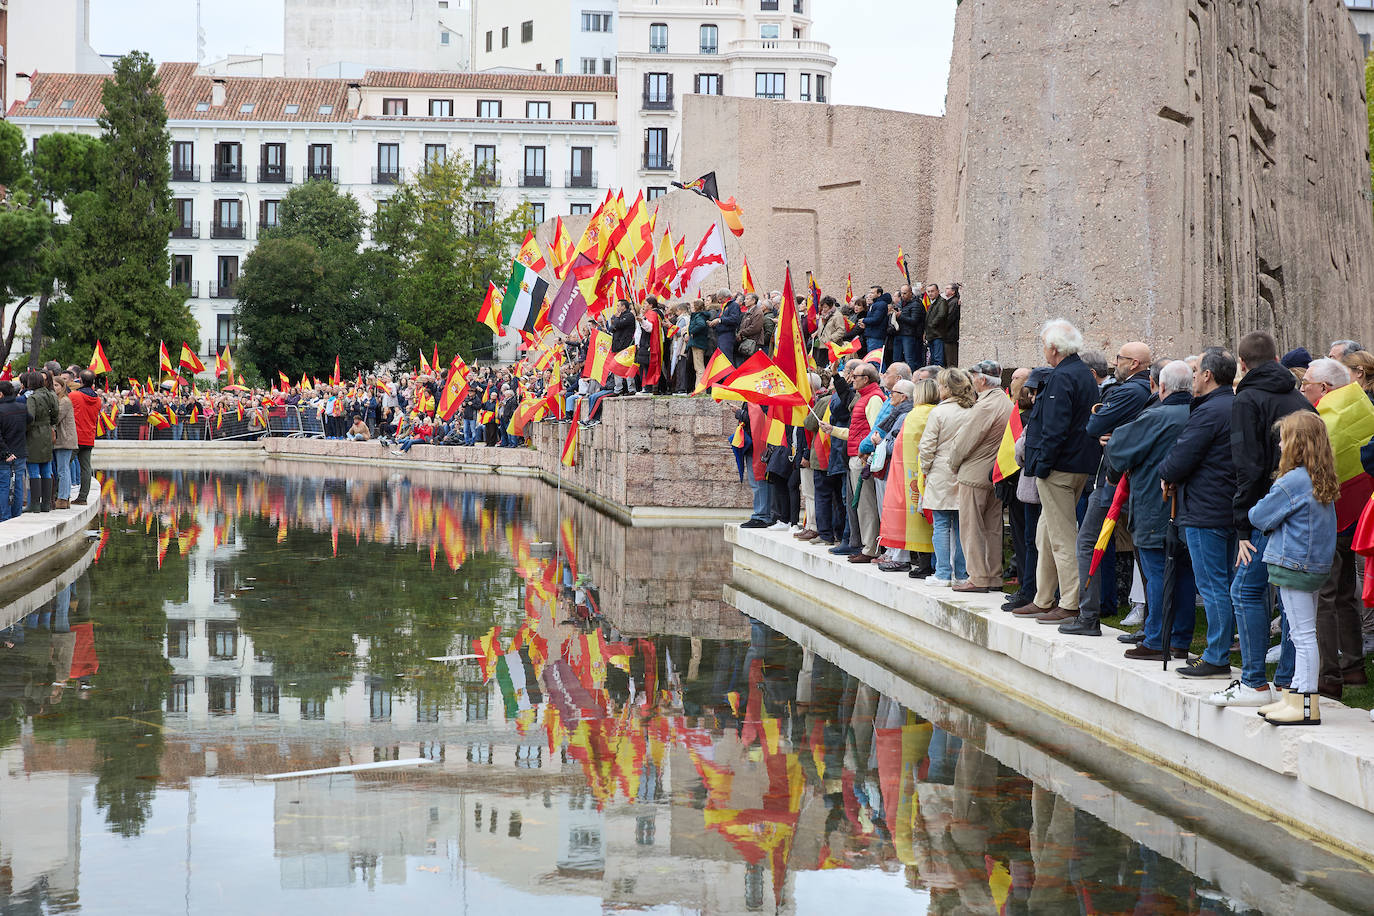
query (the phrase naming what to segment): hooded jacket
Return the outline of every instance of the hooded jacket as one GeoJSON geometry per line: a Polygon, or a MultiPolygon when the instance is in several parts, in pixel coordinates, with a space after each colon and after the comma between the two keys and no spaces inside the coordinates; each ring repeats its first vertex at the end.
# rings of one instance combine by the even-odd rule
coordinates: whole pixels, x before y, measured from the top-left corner
{"type": "Polygon", "coordinates": [[[927,315],[926,310],[919,297],[913,296],[912,301],[893,306],[899,310],[897,322],[898,328],[897,332],[898,336],[913,338],[919,340],[924,337],[927,315]]]}
{"type": "Polygon", "coordinates": [[[1157,401],[1143,411],[1137,419],[1117,429],[1105,449],[1105,458],[1113,472],[1130,474],[1129,516],[1132,537],[1137,547],[1152,549],[1162,549],[1171,510],[1161,494],[1159,468],[1163,459],[1188,421],[1190,396],[1187,392],[1173,392],[1164,401],[1157,401]]]}
{"type": "Polygon", "coordinates": [[[1234,394],[1230,386],[1222,386],[1203,396],[1192,399],[1188,422],[1160,465],[1161,480],[1178,486],[1178,521],[1181,526],[1204,528],[1232,528],[1232,497],[1237,487],[1230,443],[1230,431],[1234,394]]]}
{"type": "Polygon", "coordinates": [[[1232,407],[1230,440],[1236,483],[1233,500],[1233,523],[1241,538],[1248,540],[1253,529],[1248,512],[1267,492],[1279,462],[1278,435],[1275,424],[1285,416],[1298,410],[1316,410],[1298,390],[1292,373],[1276,361],[1269,361],[1250,369],[1238,384],[1232,407]]]}

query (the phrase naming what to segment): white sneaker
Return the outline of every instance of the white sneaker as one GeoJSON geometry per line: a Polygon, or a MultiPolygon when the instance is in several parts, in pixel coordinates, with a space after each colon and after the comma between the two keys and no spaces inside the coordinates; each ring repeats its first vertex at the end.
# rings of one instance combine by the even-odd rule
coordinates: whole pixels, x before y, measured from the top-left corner
{"type": "Polygon", "coordinates": [[[1230,706],[1263,706],[1273,702],[1273,696],[1268,684],[1262,689],[1252,688],[1242,684],[1239,680],[1233,680],[1225,689],[1216,692],[1205,698],[1204,702],[1217,707],[1230,706]]]}
{"type": "Polygon", "coordinates": [[[1282,646],[1280,645],[1274,645],[1267,651],[1265,659],[1265,664],[1277,664],[1280,657],[1282,646]]]}
{"type": "Polygon", "coordinates": [[[1128,627],[1140,626],[1145,622],[1146,610],[1145,605],[1138,603],[1133,603],[1130,611],[1126,617],[1121,621],[1121,626],[1128,627]]]}
{"type": "Polygon", "coordinates": [[[777,521],[770,526],[767,530],[784,531],[791,530],[791,526],[787,523],[783,521],[777,521]]]}
{"type": "Polygon", "coordinates": [[[924,580],[927,585],[933,585],[939,587],[949,587],[953,583],[948,579],[941,579],[933,577],[928,577],[924,580]]]}

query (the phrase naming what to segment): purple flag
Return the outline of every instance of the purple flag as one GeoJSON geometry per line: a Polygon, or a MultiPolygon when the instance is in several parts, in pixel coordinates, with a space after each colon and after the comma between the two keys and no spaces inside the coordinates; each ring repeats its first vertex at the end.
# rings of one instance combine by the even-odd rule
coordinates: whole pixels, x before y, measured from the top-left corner
{"type": "Polygon", "coordinates": [[[577,257],[569,268],[562,283],[549,306],[548,319],[553,326],[564,334],[571,334],[588,310],[588,306],[578,286],[578,272],[593,264],[592,259],[584,252],[577,257]]]}

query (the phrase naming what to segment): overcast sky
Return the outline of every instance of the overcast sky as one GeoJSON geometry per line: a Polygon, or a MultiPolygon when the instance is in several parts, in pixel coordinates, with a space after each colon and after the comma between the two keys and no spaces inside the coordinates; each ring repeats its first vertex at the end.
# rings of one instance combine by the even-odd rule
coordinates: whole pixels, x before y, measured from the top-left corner
{"type": "MultiPolygon", "coordinates": [[[[840,104],[864,105],[938,115],[942,113],[956,4],[946,0],[814,0],[814,38],[829,42],[838,63],[830,101],[840,104]]],[[[91,41],[98,53],[119,54],[135,49],[148,51],[158,61],[195,59],[195,0],[92,0],[91,41]]],[[[201,17],[207,40],[206,61],[217,59],[229,53],[281,52],[283,39],[283,0],[204,0],[201,17]]]]}

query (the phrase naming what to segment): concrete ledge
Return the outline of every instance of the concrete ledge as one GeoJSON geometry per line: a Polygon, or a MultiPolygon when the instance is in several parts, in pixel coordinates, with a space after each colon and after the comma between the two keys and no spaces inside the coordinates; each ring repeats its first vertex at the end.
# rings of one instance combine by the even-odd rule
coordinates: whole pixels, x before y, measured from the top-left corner
{"type": "Polygon", "coordinates": [[[54,549],[70,539],[82,536],[91,526],[100,508],[99,488],[92,485],[89,504],[45,513],[26,513],[22,516],[0,523],[0,588],[7,588],[23,575],[53,560],[54,549]]]}
{"type": "Polygon", "coordinates": [[[0,627],[7,627],[25,616],[38,610],[87,571],[94,561],[97,544],[85,537],[68,541],[70,551],[66,545],[51,553],[55,567],[59,569],[56,575],[43,564],[33,567],[0,589],[0,627]]]}
{"type": "Polygon", "coordinates": [[[819,549],[803,547],[786,533],[728,528],[724,534],[735,547],[735,588],[783,610],[846,647],[916,679],[934,662],[1108,744],[1199,783],[1224,798],[1366,863],[1374,863],[1374,730],[1366,712],[1324,702],[1322,727],[1278,729],[1259,720],[1253,708],[1213,708],[1201,700],[1224,682],[1188,682],[1157,664],[1128,661],[1110,628],[1101,639],[1067,637],[1032,620],[1019,620],[1000,610],[1000,595],[960,595],[864,565],[856,566],[819,549]]]}

